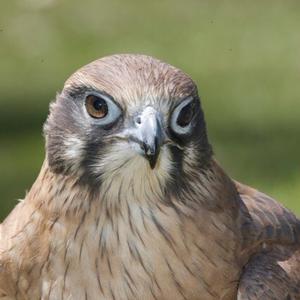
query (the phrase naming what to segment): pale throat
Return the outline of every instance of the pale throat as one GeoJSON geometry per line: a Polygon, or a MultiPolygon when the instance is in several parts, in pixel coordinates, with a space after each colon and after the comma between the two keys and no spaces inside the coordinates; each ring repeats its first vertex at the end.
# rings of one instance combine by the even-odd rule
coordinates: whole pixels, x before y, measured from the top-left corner
{"type": "Polygon", "coordinates": [[[151,169],[148,161],[142,156],[136,153],[130,144],[125,142],[113,145],[102,159],[94,166],[96,171],[101,169],[101,185],[100,198],[106,201],[111,201],[120,203],[124,198],[127,201],[136,201],[140,203],[145,201],[150,203],[164,199],[165,188],[168,181],[171,180],[171,174],[173,166],[169,149],[165,146],[162,146],[157,164],[154,169],[151,169]]]}
{"type": "Polygon", "coordinates": [[[89,214],[90,212],[94,215],[102,214],[103,208],[114,210],[122,210],[128,205],[140,205],[151,206],[164,201],[165,197],[165,188],[167,183],[171,178],[173,165],[169,149],[165,145],[161,149],[160,156],[154,169],[151,169],[148,161],[140,155],[134,152],[127,142],[123,142],[111,146],[111,147],[101,159],[95,160],[94,164],[91,169],[95,171],[93,175],[98,180],[99,184],[95,193],[91,193],[91,190],[88,184],[82,185],[78,183],[78,176],[74,175],[70,175],[58,174],[52,171],[47,158],[44,163],[37,179],[26,198],[45,215],[45,219],[49,218],[55,220],[59,216],[64,215],[77,218],[85,213],[89,214]]]}

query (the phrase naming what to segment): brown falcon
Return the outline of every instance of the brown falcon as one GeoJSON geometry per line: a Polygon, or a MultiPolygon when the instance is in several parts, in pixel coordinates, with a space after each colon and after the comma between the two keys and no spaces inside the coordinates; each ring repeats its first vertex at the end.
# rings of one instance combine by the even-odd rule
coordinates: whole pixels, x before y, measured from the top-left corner
{"type": "Polygon", "coordinates": [[[0,299],[44,299],[110,299],[115,300],[138,299],[176,300],[185,299],[300,299],[300,222],[293,214],[266,195],[230,179],[213,158],[207,136],[204,118],[195,83],[181,70],[145,55],[115,55],[92,62],[80,69],[67,80],[62,91],[51,106],[50,113],[44,128],[46,143],[46,157],[37,180],[22,202],[20,202],[0,227],[0,299]]]}

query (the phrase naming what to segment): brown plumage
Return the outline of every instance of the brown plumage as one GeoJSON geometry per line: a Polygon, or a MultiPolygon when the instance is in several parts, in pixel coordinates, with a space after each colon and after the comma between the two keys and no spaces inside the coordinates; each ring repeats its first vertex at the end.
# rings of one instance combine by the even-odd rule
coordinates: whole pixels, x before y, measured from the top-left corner
{"type": "Polygon", "coordinates": [[[95,61],[79,70],[68,79],[63,90],[52,105],[44,130],[46,141],[46,157],[37,180],[23,201],[19,203],[0,227],[0,299],[44,299],[111,299],[115,300],[136,299],[174,300],[179,299],[300,299],[300,221],[289,211],[267,196],[253,189],[231,180],[215,161],[207,137],[203,113],[194,82],[180,70],[150,57],[141,55],[115,55],[95,61]]]}

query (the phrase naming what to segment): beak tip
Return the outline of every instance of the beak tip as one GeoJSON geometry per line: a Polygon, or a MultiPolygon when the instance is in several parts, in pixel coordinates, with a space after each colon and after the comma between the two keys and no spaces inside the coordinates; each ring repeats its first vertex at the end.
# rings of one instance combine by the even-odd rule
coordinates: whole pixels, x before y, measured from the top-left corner
{"type": "Polygon", "coordinates": [[[154,167],[155,169],[156,163],[151,163],[150,161],[150,167],[153,171],[154,167]]]}
{"type": "Polygon", "coordinates": [[[159,155],[152,155],[150,156],[146,156],[147,160],[149,161],[150,167],[152,170],[156,167],[158,156],[159,155]]]}

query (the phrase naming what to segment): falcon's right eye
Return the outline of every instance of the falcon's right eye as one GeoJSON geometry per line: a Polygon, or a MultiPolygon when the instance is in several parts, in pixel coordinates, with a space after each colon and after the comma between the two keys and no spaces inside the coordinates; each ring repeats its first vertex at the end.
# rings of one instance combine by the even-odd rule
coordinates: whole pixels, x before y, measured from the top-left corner
{"type": "Polygon", "coordinates": [[[88,94],[85,99],[85,105],[86,111],[90,117],[91,117],[100,125],[108,125],[114,123],[119,118],[121,114],[121,110],[119,106],[109,97],[105,95],[93,94],[88,94]]]}

